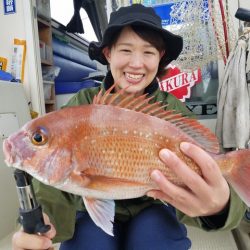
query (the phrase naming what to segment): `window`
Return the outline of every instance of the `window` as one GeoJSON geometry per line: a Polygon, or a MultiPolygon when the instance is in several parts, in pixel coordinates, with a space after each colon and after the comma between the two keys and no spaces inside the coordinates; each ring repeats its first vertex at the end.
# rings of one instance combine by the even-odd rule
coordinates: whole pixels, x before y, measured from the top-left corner
{"type": "MultiPolygon", "coordinates": [[[[61,1],[55,0],[50,0],[51,16],[53,19],[65,26],[68,24],[72,17],[74,12],[73,0],[59,0],[61,1]]],[[[77,34],[80,36],[84,38],[88,41],[97,41],[97,38],[94,31],[89,19],[89,18],[86,12],[83,8],[81,8],[80,13],[82,21],[84,25],[84,34],[77,34]]]]}
{"type": "Polygon", "coordinates": [[[166,75],[160,87],[165,91],[171,92],[173,94],[182,101],[186,103],[187,107],[195,113],[199,118],[211,118],[216,116],[217,112],[217,100],[218,80],[217,47],[215,39],[207,0],[203,0],[201,1],[180,1],[175,3],[155,4],[153,5],[156,12],[162,19],[162,24],[166,29],[182,36],[184,41],[184,45],[183,50],[176,62],[177,67],[183,67],[182,70],[177,69],[171,66],[170,70],[172,73],[166,75]],[[196,2],[200,5],[195,6],[196,2]]]}

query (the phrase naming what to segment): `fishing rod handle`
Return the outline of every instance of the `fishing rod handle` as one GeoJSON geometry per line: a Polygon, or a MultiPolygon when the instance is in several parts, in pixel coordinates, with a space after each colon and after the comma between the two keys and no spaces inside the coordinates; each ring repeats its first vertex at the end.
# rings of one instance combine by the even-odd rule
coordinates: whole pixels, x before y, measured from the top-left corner
{"type": "Polygon", "coordinates": [[[37,203],[30,175],[23,171],[18,169],[17,168],[14,172],[14,176],[15,178],[18,197],[20,206],[19,211],[19,222],[22,224],[24,232],[31,234],[43,234],[49,231],[51,227],[50,225],[45,225],[41,206],[37,203]]]}

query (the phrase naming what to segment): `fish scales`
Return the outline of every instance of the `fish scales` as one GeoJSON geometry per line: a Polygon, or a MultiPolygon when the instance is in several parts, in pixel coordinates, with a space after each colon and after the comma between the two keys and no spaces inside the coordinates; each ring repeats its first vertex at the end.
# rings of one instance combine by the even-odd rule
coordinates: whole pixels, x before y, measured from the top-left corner
{"type": "Polygon", "coordinates": [[[150,173],[155,169],[159,169],[171,182],[184,187],[183,181],[176,176],[159,158],[159,151],[165,147],[172,151],[195,172],[202,176],[201,170],[194,161],[182,153],[179,146],[182,141],[190,142],[204,148],[218,164],[222,173],[246,203],[250,206],[250,180],[244,177],[250,175],[250,155],[249,150],[241,150],[224,154],[219,154],[219,146],[216,136],[208,129],[195,120],[186,118],[169,110],[167,111],[157,105],[148,103],[151,98],[145,100],[144,96],[131,101],[132,96],[123,98],[121,91],[109,98],[111,89],[103,94],[99,93],[94,99],[93,104],[67,108],[47,114],[31,121],[4,141],[3,147],[6,164],[25,171],[44,183],[68,192],[82,196],[86,207],[93,221],[107,233],[112,235],[112,224],[115,212],[113,200],[135,198],[145,195],[147,191],[157,188],[150,178],[150,173]]]}
{"type": "MultiPolygon", "coordinates": [[[[88,130],[82,129],[83,133],[82,138],[87,134],[87,138],[81,142],[81,154],[80,158],[84,158],[88,163],[91,168],[87,170],[83,170],[85,174],[100,174],[107,177],[122,178],[126,176],[131,180],[151,184],[149,176],[151,170],[157,168],[163,171],[169,179],[176,183],[180,183],[173,173],[160,161],[158,156],[160,149],[166,147],[174,151],[178,150],[179,155],[184,159],[184,155],[179,151],[179,143],[183,140],[192,141],[192,139],[179,132],[173,126],[172,130],[165,127],[162,120],[154,117],[144,115],[139,113],[134,119],[134,111],[127,110],[125,111],[115,107],[101,106],[92,107],[94,115],[87,120],[88,126],[88,130]],[[141,124],[145,125],[140,131],[141,124]],[[106,114],[104,116],[98,114],[106,114]],[[159,130],[162,126],[162,131],[159,130]]],[[[193,168],[198,171],[198,167],[193,164],[193,168]]],[[[76,170],[82,171],[80,168],[76,170]]],[[[77,165],[82,166],[82,164],[77,165]]]]}

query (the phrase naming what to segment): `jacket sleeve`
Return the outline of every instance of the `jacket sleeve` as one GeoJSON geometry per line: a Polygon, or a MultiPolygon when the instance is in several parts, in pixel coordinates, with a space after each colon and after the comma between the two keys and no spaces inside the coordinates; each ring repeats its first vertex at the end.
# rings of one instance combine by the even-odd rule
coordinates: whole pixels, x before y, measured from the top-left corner
{"type": "Polygon", "coordinates": [[[76,93],[68,102],[66,102],[68,103],[61,108],[72,106],[76,106],[85,104],[89,104],[92,103],[94,97],[101,89],[101,87],[94,87],[96,88],[83,89],[76,93]]]}
{"type": "Polygon", "coordinates": [[[231,187],[230,188],[230,200],[228,205],[228,209],[222,214],[220,213],[216,215],[204,217],[196,217],[192,218],[179,211],[177,211],[177,216],[182,223],[192,226],[195,226],[200,228],[206,231],[221,230],[231,230],[237,227],[243,218],[246,211],[247,207],[231,187]],[[223,218],[220,217],[223,216],[223,218]]]}
{"type": "Polygon", "coordinates": [[[56,230],[56,235],[53,239],[53,242],[61,242],[66,240],[72,238],[74,232],[75,224],[75,219],[77,208],[77,203],[80,203],[81,197],[76,196],[59,190],[50,186],[48,186],[34,179],[33,180],[33,185],[37,200],[42,207],[43,212],[49,216],[51,223],[55,226],[56,230]]]}

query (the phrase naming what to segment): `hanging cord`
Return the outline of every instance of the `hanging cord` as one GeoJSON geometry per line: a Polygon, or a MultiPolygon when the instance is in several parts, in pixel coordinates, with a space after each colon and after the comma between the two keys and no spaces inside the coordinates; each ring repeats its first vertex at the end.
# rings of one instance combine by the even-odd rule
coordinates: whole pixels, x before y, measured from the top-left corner
{"type": "Polygon", "coordinates": [[[217,42],[222,55],[223,60],[224,64],[225,65],[226,65],[227,57],[224,53],[223,46],[220,40],[219,33],[218,33],[216,24],[215,19],[212,8],[212,4],[211,0],[208,1],[209,10],[212,22],[213,28],[214,26],[214,31],[217,42]]]}
{"type": "Polygon", "coordinates": [[[223,26],[224,36],[226,51],[226,58],[228,58],[229,54],[228,36],[228,29],[225,15],[224,8],[222,0],[219,0],[220,9],[222,21],[223,26]]]}

